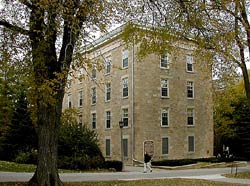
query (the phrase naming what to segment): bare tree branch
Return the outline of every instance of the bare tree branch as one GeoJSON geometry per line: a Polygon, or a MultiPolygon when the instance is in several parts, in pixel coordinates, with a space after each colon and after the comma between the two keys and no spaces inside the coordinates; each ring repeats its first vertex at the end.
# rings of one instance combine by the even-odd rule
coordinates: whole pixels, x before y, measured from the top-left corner
{"type": "Polygon", "coordinates": [[[29,30],[26,30],[16,25],[11,24],[8,22],[4,20],[0,20],[0,27],[1,25],[13,31],[18,32],[24,35],[29,35],[30,31],[29,33],[29,30]]]}

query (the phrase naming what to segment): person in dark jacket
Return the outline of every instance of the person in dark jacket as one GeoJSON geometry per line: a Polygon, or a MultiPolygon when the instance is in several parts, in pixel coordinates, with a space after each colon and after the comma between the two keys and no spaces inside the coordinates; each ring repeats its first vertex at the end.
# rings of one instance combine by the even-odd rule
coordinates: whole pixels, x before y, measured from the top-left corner
{"type": "Polygon", "coordinates": [[[151,163],[152,157],[146,152],[145,151],[144,158],[144,173],[148,172],[147,171],[148,169],[151,173],[152,172],[151,163]]]}

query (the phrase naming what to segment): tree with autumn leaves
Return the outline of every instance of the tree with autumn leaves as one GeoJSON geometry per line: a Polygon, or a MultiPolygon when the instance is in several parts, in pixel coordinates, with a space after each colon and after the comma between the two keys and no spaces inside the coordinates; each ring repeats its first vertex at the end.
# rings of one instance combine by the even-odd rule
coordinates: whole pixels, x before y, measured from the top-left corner
{"type": "Polygon", "coordinates": [[[145,27],[150,27],[154,34],[142,35],[143,40],[148,44],[147,48],[162,48],[169,49],[169,47],[165,41],[165,40],[170,41],[170,45],[177,40],[186,40],[195,43],[197,55],[202,57],[204,49],[206,54],[207,60],[208,64],[211,58],[215,77],[219,77],[226,73],[232,75],[237,68],[240,69],[243,76],[245,92],[246,97],[250,100],[250,90],[249,77],[246,64],[250,59],[250,27],[249,18],[250,0],[214,0],[210,1],[198,0],[189,0],[185,1],[181,0],[142,0],[135,3],[133,0],[134,6],[133,13],[133,22],[136,22],[145,27]]]}
{"type": "Polygon", "coordinates": [[[86,0],[13,0],[15,1],[4,0],[4,7],[1,11],[0,22],[1,34],[7,30],[17,34],[20,40],[15,42],[16,51],[14,55],[18,56],[29,57],[29,62],[23,61],[29,63],[30,85],[29,91],[30,97],[30,101],[33,111],[33,121],[37,127],[38,143],[38,158],[37,167],[34,175],[29,182],[30,185],[49,186],[54,186],[63,185],[60,180],[57,168],[57,162],[58,134],[62,109],[62,103],[64,95],[64,90],[67,80],[68,73],[72,64],[73,56],[76,50],[76,46],[88,40],[89,34],[95,30],[100,30],[104,31],[106,27],[112,21],[111,17],[115,19],[119,18],[118,1],[86,0]],[[22,52],[22,48],[29,48],[26,52],[22,52]]]}

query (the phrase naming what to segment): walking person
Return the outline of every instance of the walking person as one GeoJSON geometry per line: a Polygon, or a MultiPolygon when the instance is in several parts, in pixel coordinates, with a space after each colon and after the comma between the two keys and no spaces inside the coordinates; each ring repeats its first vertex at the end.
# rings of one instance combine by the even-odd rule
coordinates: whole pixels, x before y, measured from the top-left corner
{"type": "Polygon", "coordinates": [[[148,169],[151,173],[152,172],[151,163],[152,157],[146,152],[145,151],[144,158],[144,171],[142,172],[146,173],[148,169]]]}

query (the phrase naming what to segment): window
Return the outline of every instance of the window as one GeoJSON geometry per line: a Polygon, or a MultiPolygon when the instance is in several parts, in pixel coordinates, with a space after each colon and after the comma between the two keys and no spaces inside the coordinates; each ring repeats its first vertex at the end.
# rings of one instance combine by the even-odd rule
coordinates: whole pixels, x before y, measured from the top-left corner
{"type": "Polygon", "coordinates": [[[92,129],[96,129],[96,113],[92,113],[92,129]]]}
{"type": "Polygon", "coordinates": [[[166,79],[162,79],[161,82],[161,97],[168,97],[169,95],[168,80],[166,79]]]}
{"type": "Polygon", "coordinates": [[[122,67],[124,68],[128,68],[128,50],[124,50],[122,53],[122,67]]]}
{"type": "Polygon", "coordinates": [[[128,139],[124,138],[126,139],[123,139],[123,156],[124,158],[128,158],[128,139]]]}
{"type": "Polygon", "coordinates": [[[107,57],[105,60],[105,73],[108,74],[111,72],[111,57],[107,57]]]}
{"type": "Polygon", "coordinates": [[[96,104],[96,88],[94,86],[92,89],[92,95],[91,102],[92,104],[96,104]]]}
{"type": "Polygon", "coordinates": [[[107,129],[111,128],[111,112],[110,111],[106,111],[106,127],[107,129]]]}
{"type": "Polygon", "coordinates": [[[83,91],[79,91],[79,107],[82,107],[83,103],[83,91]]]}
{"type": "Polygon", "coordinates": [[[162,137],[162,155],[167,155],[169,152],[169,138],[168,137],[164,137],[163,139],[162,137]]]}
{"type": "Polygon", "coordinates": [[[194,124],[194,109],[192,108],[188,108],[187,111],[187,125],[189,126],[193,126],[194,124]]]}
{"type": "Polygon", "coordinates": [[[82,126],[82,115],[79,115],[79,126],[82,126]]]}
{"type": "Polygon", "coordinates": [[[105,139],[105,148],[106,146],[105,151],[105,155],[109,157],[110,155],[111,157],[111,140],[109,139],[105,139]]]}
{"type": "Polygon", "coordinates": [[[128,109],[126,108],[127,109],[122,109],[123,112],[122,117],[123,122],[124,126],[124,127],[128,127],[128,109]]]}
{"type": "Polygon", "coordinates": [[[123,98],[126,97],[128,97],[128,77],[124,78],[122,80],[122,94],[123,98]]]}
{"type": "Polygon", "coordinates": [[[187,81],[187,97],[190,98],[194,98],[194,83],[191,81],[187,81]]]}
{"type": "Polygon", "coordinates": [[[169,67],[168,56],[166,53],[165,55],[161,55],[160,62],[160,68],[168,69],[169,67]]]}
{"type": "Polygon", "coordinates": [[[186,58],[186,70],[189,72],[193,72],[193,56],[189,55],[187,55],[186,58]]]}
{"type": "Polygon", "coordinates": [[[84,69],[82,68],[80,68],[79,71],[79,75],[78,80],[79,78],[79,83],[82,83],[82,81],[84,73],[84,69]]]}
{"type": "Polygon", "coordinates": [[[96,65],[95,63],[92,67],[92,75],[91,73],[92,80],[96,79],[96,65]]]}
{"type": "Polygon", "coordinates": [[[194,136],[188,136],[188,152],[194,152],[195,150],[195,140],[194,136]]]}
{"type": "Polygon", "coordinates": [[[70,93],[68,96],[68,108],[71,108],[72,106],[72,95],[70,93]]]}
{"type": "Polygon", "coordinates": [[[111,97],[111,83],[106,83],[105,90],[105,101],[110,101],[111,97]]]}
{"type": "Polygon", "coordinates": [[[164,126],[162,127],[167,126],[169,125],[169,109],[163,109],[161,112],[161,126],[164,126]]]}

